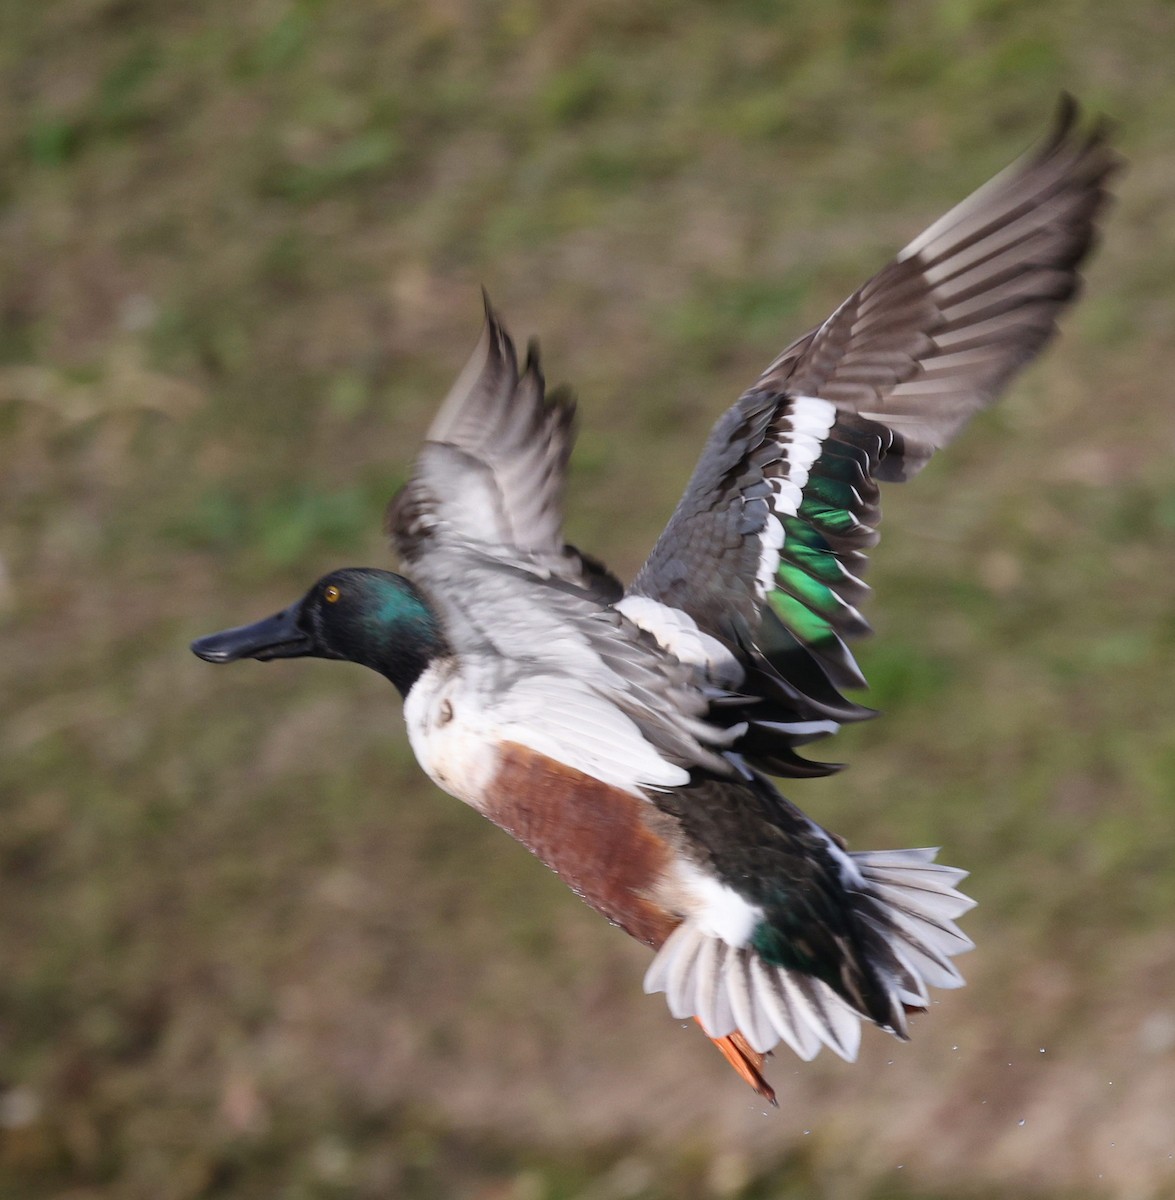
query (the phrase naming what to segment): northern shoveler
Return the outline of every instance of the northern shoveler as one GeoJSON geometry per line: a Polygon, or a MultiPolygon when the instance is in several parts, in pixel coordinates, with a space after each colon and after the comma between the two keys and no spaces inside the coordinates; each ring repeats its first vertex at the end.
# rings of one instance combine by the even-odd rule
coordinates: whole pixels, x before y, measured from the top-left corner
{"type": "Polygon", "coordinates": [[[796,748],[873,714],[840,694],[865,682],[845,642],[869,629],[857,609],[866,549],[877,541],[878,481],[908,480],[1051,339],[1059,311],[1074,298],[1115,161],[1102,126],[1081,133],[1074,103],[1066,101],[1047,141],[932,225],[819,326],[787,347],[717,423],[675,513],[630,587],[562,539],[561,502],[574,433],[574,403],[564,394],[547,395],[534,343],[520,371],[512,341],[487,301],[482,340],[434,419],[409,482],[389,505],[387,527],[407,577],[367,568],[335,570],[280,614],[195,641],[193,652],[212,663],[312,656],[357,662],[384,674],[402,693],[409,740],[422,767],[438,786],[477,809],[529,848],[591,906],[656,952],[643,987],[665,992],[674,1017],[694,1017],[745,1080],[771,1100],[762,1059],[781,1039],[807,1061],[825,1044],[848,1061],[856,1058],[862,1017],[905,1040],[908,1013],[928,1007],[928,989],[962,985],[952,957],[973,946],[954,921],[974,903],[955,888],[966,872],[936,864],[934,849],[854,852],[778,793],[767,776],[815,777],[835,768],[800,757],[796,748]]]}

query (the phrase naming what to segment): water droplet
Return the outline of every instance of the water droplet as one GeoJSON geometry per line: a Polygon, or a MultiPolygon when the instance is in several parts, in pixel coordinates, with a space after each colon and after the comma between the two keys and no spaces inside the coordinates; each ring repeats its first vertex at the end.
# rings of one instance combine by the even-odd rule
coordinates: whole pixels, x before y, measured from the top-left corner
{"type": "Polygon", "coordinates": [[[1046,1049],[1042,1046],[1039,1050],[1040,1055],[1041,1054],[1045,1054],[1046,1053],[1046,1049]]]}
{"type": "Polygon", "coordinates": [[[957,1044],[952,1046],[952,1051],[958,1051],[959,1047],[957,1044]]]}
{"type": "Polygon", "coordinates": [[[1018,1122],[1018,1126],[1023,1127],[1026,1123],[1026,1118],[1021,1118],[1018,1122]]]}

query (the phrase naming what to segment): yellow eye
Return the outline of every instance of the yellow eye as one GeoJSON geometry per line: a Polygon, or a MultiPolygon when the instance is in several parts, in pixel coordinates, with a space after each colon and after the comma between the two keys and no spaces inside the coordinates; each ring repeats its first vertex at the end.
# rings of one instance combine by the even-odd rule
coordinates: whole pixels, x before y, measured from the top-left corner
{"type": "Polygon", "coordinates": [[[336,585],[329,585],[324,592],[324,598],[329,603],[335,603],[341,598],[341,591],[336,585]]]}

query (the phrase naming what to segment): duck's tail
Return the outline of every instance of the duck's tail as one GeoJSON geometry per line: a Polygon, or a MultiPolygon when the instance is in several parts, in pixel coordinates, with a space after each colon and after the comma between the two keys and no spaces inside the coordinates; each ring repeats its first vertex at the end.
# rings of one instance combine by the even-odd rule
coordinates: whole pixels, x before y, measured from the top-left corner
{"type": "Polygon", "coordinates": [[[842,854],[846,865],[845,894],[851,921],[834,938],[837,962],[813,962],[810,969],[771,961],[756,945],[761,938],[736,947],[702,930],[694,920],[684,921],[667,939],[648,970],[644,985],[647,992],[664,991],[674,1017],[694,1016],[738,1072],[760,1094],[768,1096],[759,1058],[783,1040],[804,1060],[811,1060],[824,1044],[849,1062],[857,1057],[862,1019],[868,1019],[902,1039],[907,1038],[906,1013],[929,1007],[928,987],[957,988],[965,982],[950,958],[974,947],[954,922],[975,903],[955,888],[967,872],[934,863],[934,849],[842,854]]]}

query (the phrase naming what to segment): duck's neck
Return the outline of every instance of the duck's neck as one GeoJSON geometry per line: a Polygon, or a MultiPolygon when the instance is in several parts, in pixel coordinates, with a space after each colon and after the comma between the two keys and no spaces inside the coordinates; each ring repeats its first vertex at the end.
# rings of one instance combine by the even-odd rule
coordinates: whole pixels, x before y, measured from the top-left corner
{"type": "Polygon", "coordinates": [[[405,698],[422,673],[434,661],[450,652],[438,615],[421,592],[408,579],[386,572],[371,572],[369,600],[356,627],[344,648],[346,657],[379,672],[391,681],[405,698]]]}

